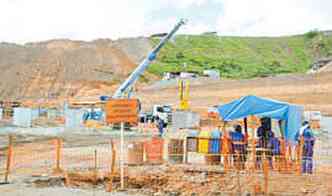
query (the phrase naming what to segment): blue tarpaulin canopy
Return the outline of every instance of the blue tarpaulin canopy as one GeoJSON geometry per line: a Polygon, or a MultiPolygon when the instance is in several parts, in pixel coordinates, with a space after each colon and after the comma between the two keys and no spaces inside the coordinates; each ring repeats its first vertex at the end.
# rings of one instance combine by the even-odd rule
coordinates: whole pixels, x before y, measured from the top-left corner
{"type": "Polygon", "coordinates": [[[225,121],[230,121],[246,117],[251,115],[255,115],[265,117],[269,117],[273,119],[281,120],[285,120],[284,135],[287,141],[295,141],[295,135],[299,130],[301,126],[301,122],[302,118],[303,108],[299,106],[264,98],[259,97],[251,95],[249,95],[236,100],[224,105],[218,106],[218,111],[221,118],[225,121]]]}

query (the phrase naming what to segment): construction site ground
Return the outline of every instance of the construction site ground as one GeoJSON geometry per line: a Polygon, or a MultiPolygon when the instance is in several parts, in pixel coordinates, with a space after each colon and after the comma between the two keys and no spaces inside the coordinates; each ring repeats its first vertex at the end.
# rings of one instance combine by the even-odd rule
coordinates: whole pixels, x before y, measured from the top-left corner
{"type": "MultiPolygon", "coordinates": [[[[119,152],[119,131],[113,131],[105,133],[94,130],[85,130],[73,132],[64,132],[53,135],[45,135],[31,134],[35,131],[27,129],[24,134],[16,132],[15,140],[16,148],[16,164],[21,165],[14,168],[10,178],[10,184],[0,186],[0,192],[10,196],[51,196],[60,194],[64,196],[87,195],[103,196],[108,195],[122,196],[149,195],[220,195],[245,195],[251,193],[254,188],[261,194],[263,187],[263,176],[262,172],[253,173],[233,171],[225,173],[221,166],[213,166],[184,164],[172,164],[166,163],[159,165],[142,165],[126,167],[126,190],[120,190],[119,175],[119,160],[117,156],[117,167],[113,185],[114,193],[104,192],[108,184],[108,177],[110,158],[109,154],[110,150],[109,142],[113,139],[118,154],[119,152]],[[64,158],[63,167],[72,178],[70,183],[66,184],[63,175],[53,175],[51,171],[54,165],[54,155],[51,141],[57,135],[64,139],[63,150],[64,158]],[[97,153],[98,171],[98,181],[94,184],[91,171],[95,151],[97,153]]],[[[329,195],[332,191],[332,160],[322,161],[317,157],[331,155],[329,151],[332,142],[324,140],[332,135],[331,130],[321,135],[317,146],[316,156],[320,162],[315,162],[315,174],[310,176],[271,171],[269,179],[269,187],[270,195],[329,195]]],[[[139,136],[138,132],[126,132],[126,145],[133,141],[143,141],[147,140],[152,136],[147,134],[139,136]]],[[[2,152],[7,143],[5,134],[1,136],[2,152]]],[[[0,156],[2,166],[6,156],[0,156]]]]}
{"type": "MultiPolygon", "coordinates": [[[[22,166],[30,168],[29,170],[15,170],[10,176],[10,184],[0,186],[1,195],[18,196],[61,195],[65,196],[84,195],[113,195],[118,196],[139,195],[236,195],[240,192],[244,195],[252,190],[252,178],[262,180],[262,173],[253,174],[232,172],[226,174],[213,167],[163,164],[159,165],[150,165],[131,167],[127,170],[127,191],[120,191],[118,174],[114,180],[115,193],[104,192],[108,181],[107,175],[101,175],[97,185],[93,185],[90,181],[72,185],[66,186],[62,177],[53,177],[47,169],[52,169],[53,161],[43,162],[37,157],[49,160],[54,160],[54,154],[48,152],[54,147],[35,147],[34,144],[43,143],[59,135],[64,138],[64,153],[70,154],[64,162],[66,169],[72,170],[76,168],[93,168],[93,156],[96,149],[98,154],[101,174],[107,172],[110,160],[108,156],[101,156],[110,151],[109,143],[112,138],[116,144],[116,148],[119,149],[119,131],[105,130],[65,130],[61,128],[39,128],[29,129],[6,127],[0,129],[4,135],[0,136],[0,145],[1,151],[5,151],[7,140],[6,134],[15,131],[17,141],[23,152],[34,153],[28,148],[38,148],[34,155],[26,154],[21,157],[27,157],[22,166]],[[89,165],[84,165],[86,160],[89,165]]],[[[291,75],[245,80],[217,80],[202,78],[191,80],[190,91],[190,104],[193,111],[206,113],[208,107],[224,103],[249,94],[258,95],[305,106],[305,110],[318,110],[327,116],[332,115],[332,71],[309,75],[305,74],[291,75]]],[[[320,159],[313,176],[302,176],[272,172],[270,178],[270,195],[329,195],[332,191],[332,182],[331,142],[331,129],[324,133],[330,136],[320,135],[321,142],[316,147],[322,151],[327,160],[320,159]]],[[[140,89],[135,95],[139,97],[145,110],[150,110],[153,104],[171,104],[176,108],[179,102],[177,84],[176,80],[158,82],[140,89]]],[[[126,133],[126,142],[150,139],[151,135],[134,132],[126,133]]],[[[5,156],[0,156],[1,170],[5,161],[5,156]]],[[[257,190],[262,189],[262,183],[258,183],[257,190]]],[[[88,171],[84,170],[76,175],[83,175],[88,171]]],[[[93,92],[100,95],[105,92],[93,92]]]]}

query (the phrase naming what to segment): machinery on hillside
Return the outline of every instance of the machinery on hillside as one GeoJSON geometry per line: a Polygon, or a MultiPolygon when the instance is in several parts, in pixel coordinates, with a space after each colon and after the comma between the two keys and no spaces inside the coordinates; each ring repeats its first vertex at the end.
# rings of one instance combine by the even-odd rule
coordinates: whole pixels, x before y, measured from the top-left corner
{"type": "Polygon", "coordinates": [[[184,111],[188,111],[190,109],[189,104],[189,80],[185,80],[181,79],[179,81],[179,97],[180,101],[179,106],[179,110],[184,111]]]}

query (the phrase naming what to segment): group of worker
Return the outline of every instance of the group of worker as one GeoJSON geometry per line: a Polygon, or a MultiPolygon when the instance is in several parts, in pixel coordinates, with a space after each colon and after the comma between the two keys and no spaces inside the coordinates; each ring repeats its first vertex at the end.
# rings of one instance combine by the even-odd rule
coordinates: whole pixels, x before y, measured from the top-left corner
{"type": "MultiPolygon", "coordinates": [[[[256,151],[256,168],[262,168],[262,157],[266,157],[269,161],[270,168],[273,168],[273,158],[276,160],[280,160],[281,152],[281,144],[280,139],[276,137],[271,128],[271,124],[270,119],[266,118],[261,118],[261,126],[257,130],[256,134],[258,138],[255,151],[256,151]]],[[[308,122],[305,121],[300,131],[296,135],[297,146],[302,145],[302,155],[301,153],[302,163],[301,167],[302,169],[302,173],[312,173],[313,165],[313,156],[315,139],[312,131],[308,122]]],[[[238,166],[243,170],[245,163],[247,155],[248,137],[247,133],[243,134],[241,125],[234,125],[234,131],[230,132],[231,146],[231,153],[233,156],[234,164],[238,166]]]]}
{"type": "MultiPolygon", "coordinates": [[[[257,143],[255,147],[256,157],[256,168],[262,168],[262,158],[265,157],[268,159],[270,168],[273,168],[273,158],[278,161],[280,161],[281,153],[281,143],[280,138],[276,137],[271,127],[271,118],[261,118],[261,124],[256,131],[256,135],[258,138],[257,143]]],[[[312,173],[313,165],[313,158],[315,138],[308,122],[306,121],[302,123],[302,128],[297,132],[295,137],[297,142],[297,146],[302,146],[302,151],[301,158],[302,166],[301,164],[302,173],[312,173]]],[[[231,148],[231,152],[230,152],[233,156],[234,164],[238,166],[239,168],[244,169],[245,163],[247,158],[248,150],[248,133],[243,133],[241,125],[235,125],[234,130],[230,132],[231,148]]],[[[158,118],[157,117],[156,122],[159,131],[159,135],[162,136],[167,125],[162,119],[158,118]]]]}

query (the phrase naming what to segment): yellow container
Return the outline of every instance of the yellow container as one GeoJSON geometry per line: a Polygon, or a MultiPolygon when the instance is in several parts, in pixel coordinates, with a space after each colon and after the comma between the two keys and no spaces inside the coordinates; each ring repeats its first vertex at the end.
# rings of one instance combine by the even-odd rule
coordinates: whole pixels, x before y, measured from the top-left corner
{"type": "Polygon", "coordinates": [[[198,146],[198,152],[201,153],[207,154],[209,151],[209,144],[210,132],[208,131],[201,131],[199,135],[198,146]]]}

